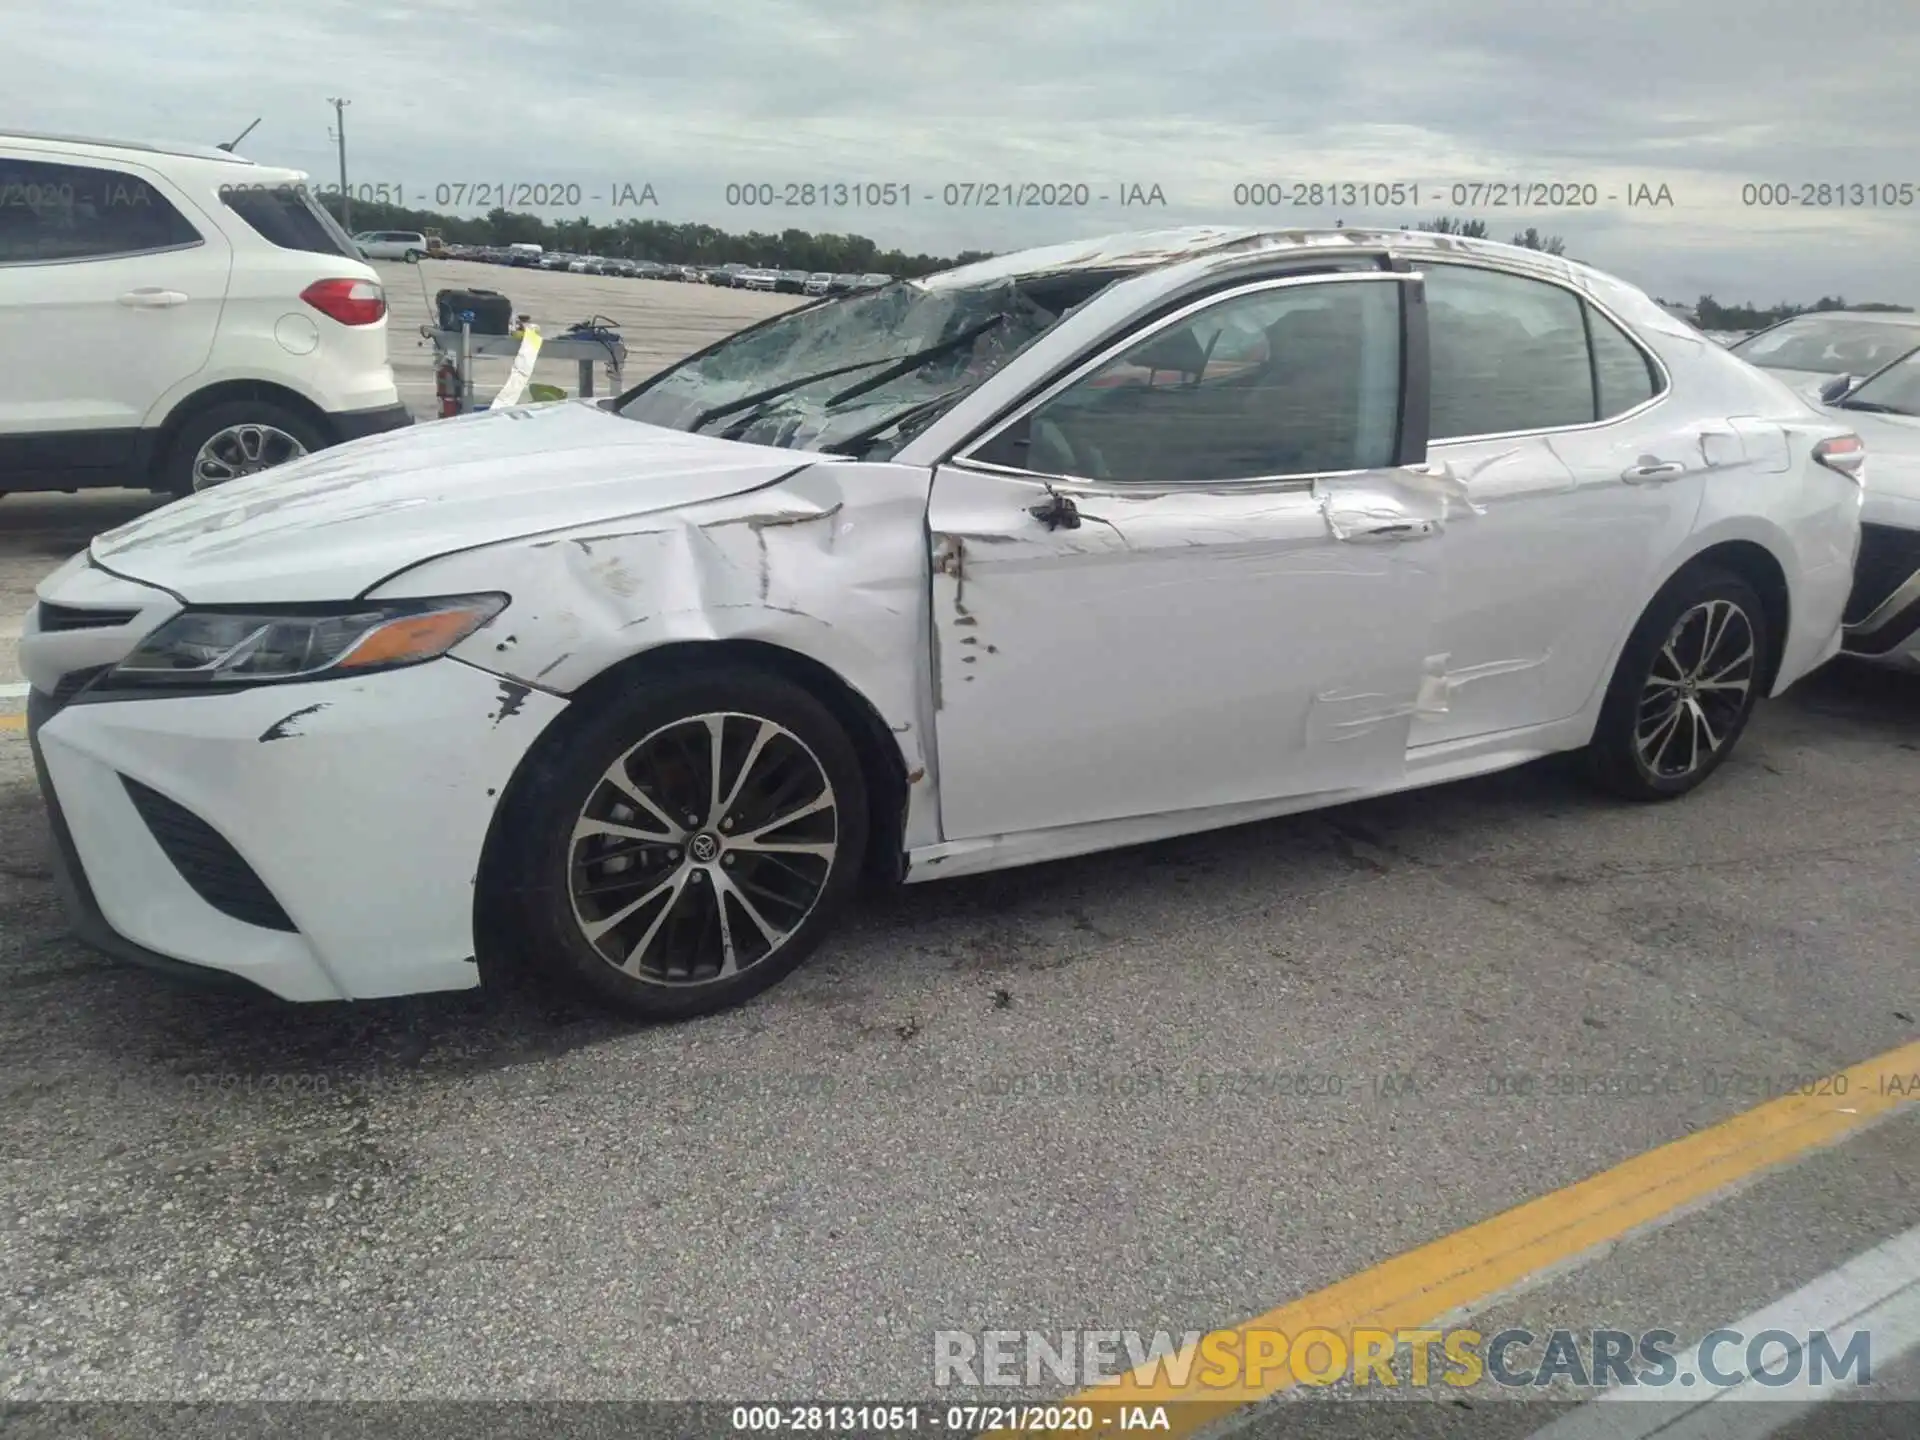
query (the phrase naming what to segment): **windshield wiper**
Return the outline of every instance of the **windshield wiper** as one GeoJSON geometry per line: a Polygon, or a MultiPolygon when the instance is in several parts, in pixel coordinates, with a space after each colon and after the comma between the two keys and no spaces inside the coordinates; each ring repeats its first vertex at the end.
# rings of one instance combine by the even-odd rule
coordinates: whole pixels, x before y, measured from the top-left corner
{"type": "Polygon", "coordinates": [[[874,358],[804,376],[742,397],[698,413],[687,428],[696,432],[712,421],[739,410],[759,405],[805,386],[884,363],[884,358],[874,358]]]}
{"type": "Polygon", "coordinates": [[[1835,403],[1837,407],[1867,412],[1899,415],[1913,417],[1917,412],[1881,402],[1852,400],[1843,398],[1835,403]]]}
{"type": "Polygon", "coordinates": [[[824,403],[824,407],[830,409],[865,394],[909,373],[928,361],[969,344],[991,329],[1008,321],[1011,317],[1003,311],[988,320],[936,345],[903,357],[880,373],[830,397],[824,403]]]}
{"type": "Polygon", "coordinates": [[[877,388],[941,355],[971,343],[988,330],[1008,319],[1004,313],[947,340],[891,361],[873,359],[812,374],[714,408],[697,417],[689,429],[697,431],[713,420],[737,410],[752,407],[747,415],[727,429],[724,438],[736,438],[752,425],[772,401],[805,386],[884,363],[888,368],[870,379],[828,397],[821,408],[830,409],[877,388]]]}
{"type": "Polygon", "coordinates": [[[827,453],[844,454],[852,458],[860,458],[862,452],[887,431],[904,426],[924,413],[949,404],[957,397],[965,392],[968,387],[959,386],[937,394],[902,411],[891,412],[879,422],[857,431],[828,447],[827,453]]]}

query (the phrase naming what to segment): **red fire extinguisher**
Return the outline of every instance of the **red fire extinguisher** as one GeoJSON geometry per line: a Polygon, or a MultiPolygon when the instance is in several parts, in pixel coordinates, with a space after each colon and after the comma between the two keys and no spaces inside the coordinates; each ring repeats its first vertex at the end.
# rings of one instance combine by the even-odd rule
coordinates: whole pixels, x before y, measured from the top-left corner
{"type": "Polygon", "coordinates": [[[444,418],[461,414],[461,382],[458,369],[451,357],[443,357],[437,366],[435,377],[436,393],[439,403],[439,415],[444,418]]]}

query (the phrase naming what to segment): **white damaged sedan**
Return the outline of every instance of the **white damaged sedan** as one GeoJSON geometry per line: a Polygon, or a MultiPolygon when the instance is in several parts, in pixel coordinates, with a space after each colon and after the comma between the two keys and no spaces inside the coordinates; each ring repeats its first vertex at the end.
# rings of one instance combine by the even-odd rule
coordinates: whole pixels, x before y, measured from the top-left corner
{"type": "Polygon", "coordinates": [[[1606,787],[1641,800],[1684,794],[1722,763],[1754,708],[1836,652],[1860,534],[1863,446],[1854,434],[1619,281],[1563,259],[1485,242],[1398,232],[1201,229],[1133,235],[1027,252],[790,311],[715,344],[612,401],[509,409],[369,439],[178,502],[101,537],[42,583],[22,642],[31,735],[74,927],[100,950],[165,968],[229,974],[300,1001],[471,987],[493,943],[634,1013],[679,1018],[737,1003],[793,969],[864,877],[917,882],[1099,850],[1422,786],[1579,750],[1606,787]]]}

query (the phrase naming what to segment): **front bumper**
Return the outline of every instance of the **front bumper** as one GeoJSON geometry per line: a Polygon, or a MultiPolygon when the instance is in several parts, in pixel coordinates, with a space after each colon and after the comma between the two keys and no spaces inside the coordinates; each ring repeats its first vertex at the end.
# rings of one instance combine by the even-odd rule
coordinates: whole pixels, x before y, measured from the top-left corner
{"type": "Polygon", "coordinates": [[[567,704],[453,659],[377,675],[201,696],[57,702],[38,690],[29,699],[29,734],[55,837],[62,892],[76,936],[106,954],[176,973],[213,972],[297,1001],[345,1000],[477,986],[473,910],[481,854],[499,797],[526,751],[567,704]],[[207,866],[225,864],[262,890],[285,920],[260,924],[208,882],[207,866]],[[186,837],[150,822],[153,791],[190,825],[186,837]]]}
{"type": "Polygon", "coordinates": [[[193,965],[142,947],[114,931],[105,919],[86,876],[47,771],[36,733],[56,707],[53,699],[35,690],[29,692],[27,713],[29,737],[37,779],[46,808],[55,845],[53,874],[72,933],[83,943],[109,957],[146,968],[175,979],[225,990],[255,991],[259,987],[242,975],[193,965]]]}
{"type": "Polygon", "coordinates": [[[403,402],[369,409],[333,413],[328,417],[340,444],[410,426],[415,422],[411,412],[403,402]]]}

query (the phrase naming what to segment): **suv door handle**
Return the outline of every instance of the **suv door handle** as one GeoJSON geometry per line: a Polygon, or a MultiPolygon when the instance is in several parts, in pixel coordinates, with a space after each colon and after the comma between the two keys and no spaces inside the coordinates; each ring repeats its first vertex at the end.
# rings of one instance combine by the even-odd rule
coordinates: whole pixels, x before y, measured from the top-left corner
{"type": "Polygon", "coordinates": [[[189,296],[182,292],[154,287],[148,287],[127,292],[118,297],[120,304],[134,308],[168,308],[187,303],[189,296]]]}
{"type": "Polygon", "coordinates": [[[1385,543],[1402,542],[1431,537],[1439,533],[1440,527],[1432,521],[1406,521],[1353,529],[1343,537],[1351,543],[1385,543]]]}
{"type": "Polygon", "coordinates": [[[1622,480],[1630,484],[1656,483],[1674,478],[1685,472],[1686,466],[1681,462],[1649,462],[1629,467],[1621,473],[1622,480]]]}

